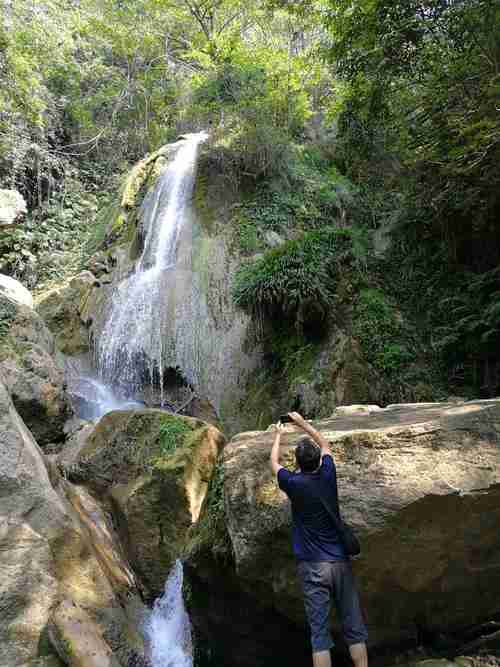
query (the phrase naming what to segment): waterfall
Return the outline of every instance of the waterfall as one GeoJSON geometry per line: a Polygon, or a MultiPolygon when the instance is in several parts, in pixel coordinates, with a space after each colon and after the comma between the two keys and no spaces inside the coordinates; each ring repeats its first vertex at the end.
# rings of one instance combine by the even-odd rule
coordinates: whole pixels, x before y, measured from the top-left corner
{"type": "Polygon", "coordinates": [[[140,211],[144,226],[144,247],[133,273],[118,285],[111,301],[109,314],[96,346],[96,363],[100,376],[124,397],[136,397],[147,383],[158,382],[161,388],[167,353],[164,332],[171,310],[168,303],[174,299],[174,280],[178,243],[188,212],[188,206],[193,189],[198,147],[208,136],[204,133],[187,135],[174,145],[174,157],[162,170],[153,189],[145,198],[140,211]]]}
{"type": "Polygon", "coordinates": [[[192,649],[191,630],[189,618],[185,609],[182,595],[183,575],[183,570],[181,562],[177,560],[165,584],[164,594],[154,602],[154,606],[146,627],[146,635],[149,646],[150,659],[152,667],[193,667],[192,649]]]}

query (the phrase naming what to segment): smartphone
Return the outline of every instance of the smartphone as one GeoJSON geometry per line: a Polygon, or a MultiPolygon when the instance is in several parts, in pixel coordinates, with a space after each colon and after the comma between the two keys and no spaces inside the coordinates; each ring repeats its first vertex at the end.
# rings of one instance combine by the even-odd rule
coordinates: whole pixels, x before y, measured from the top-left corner
{"type": "Polygon", "coordinates": [[[279,417],[279,420],[282,424],[287,423],[292,423],[293,421],[288,414],[284,414],[279,417]]]}

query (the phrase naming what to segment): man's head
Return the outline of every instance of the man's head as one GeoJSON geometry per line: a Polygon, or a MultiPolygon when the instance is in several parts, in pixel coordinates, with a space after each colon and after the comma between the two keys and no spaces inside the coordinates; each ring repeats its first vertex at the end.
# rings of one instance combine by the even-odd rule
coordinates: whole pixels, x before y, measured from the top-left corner
{"type": "Polygon", "coordinates": [[[304,437],[299,440],[295,450],[295,455],[297,464],[301,471],[306,473],[313,472],[318,469],[321,459],[321,451],[318,445],[309,437],[304,437]]]}

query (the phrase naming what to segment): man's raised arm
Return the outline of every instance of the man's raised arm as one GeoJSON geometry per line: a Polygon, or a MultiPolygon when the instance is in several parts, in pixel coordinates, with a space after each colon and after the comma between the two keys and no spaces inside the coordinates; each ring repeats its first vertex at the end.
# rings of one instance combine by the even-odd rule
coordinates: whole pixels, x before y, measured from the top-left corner
{"type": "Polygon", "coordinates": [[[291,412],[289,415],[295,425],[302,429],[306,433],[316,442],[321,449],[321,454],[323,455],[327,454],[332,455],[328,441],[324,438],[322,434],[315,429],[312,425],[305,421],[303,417],[299,413],[295,412],[291,412]]]}
{"type": "Polygon", "coordinates": [[[283,428],[282,424],[279,422],[275,425],[276,431],[275,439],[271,450],[270,459],[270,463],[271,469],[274,475],[277,475],[279,470],[283,467],[279,463],[280,441],[283,428]]]}

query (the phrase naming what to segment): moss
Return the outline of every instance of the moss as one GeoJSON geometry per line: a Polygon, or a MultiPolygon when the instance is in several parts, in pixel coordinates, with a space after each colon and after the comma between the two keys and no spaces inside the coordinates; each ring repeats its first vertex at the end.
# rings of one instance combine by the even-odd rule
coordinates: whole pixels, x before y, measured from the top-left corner
{"type": "Polygon", "coordinates": [[[132,169],[126,180],[121,200],[121,207],[125,210],[133,209],[137,204],[137,198],[147,179],[149,174],[148,162],[145,160],[140,160],[132,169]]]}
{"type": "Polygon", "coordinates": [[[193,201],[198,220],[203,230],[210,234],[214,232],[215,224],[215,211],[211,203],[211,199],[208,195],[208,180],[207,176],[203,174],[199,174],[196,179],[193,197],[193,201]]]}
{"type": "Polygon", "coordinates": [[[120,433],[119,446],[114,453],[110,452],[111,457],[115,456],[125,463],[134,466],[139,470],[149,474],[170,472],[180,470],[182,465],[181,450],[192,448],[192,439],[186,437],[199,431],[201,422],[192,418],[180,417],[154,410],[146,410],[142,412],[132,412],[124,422],[124,413],[120,411],[108,414],[100,422],[82,450],[80,463],[77,470],[71,472],[79,479],[86,479],[86,461],[91,461],[105,441],[115,439],[118,427],[120,433]]]}
{"type": "Polygon", "coordinates": [[[184,556],[191,558],[203,552],[208,550],[218,562],[227,563],[233,559],[232,546],[226,523],[226,513],[224,495],[224,471],[223,462],[220,457],[215,466],[210,482],[199,520],[190,530],[184,551],[184,556]]]}
{"type": "Polygon", "coordinates": [[[181,419],[173,416],[168,416],[160,425],[154,447],[147,464],[151,466],[158,472],[171,472],[184,470],[185,464],[191,461],[191,452],[204,436],[206,432],[207,427],[202,427],[194,430],[192,426],[181,419]]]}
{"type": "Polygon", "coordinates": [[[17,308],[16,304],[9,299],[3,296],[0,296],[0,336],[6,336],[10,328],[16,317],[17,313],[17,308]]]}
{"type": "Polygon", "coordinates": [[[194,261],[194,270],[198,275],[200,279],[200,283],[207,297],[209,297],[210,280],[213,273],[212,267],[213,257],[213,247],[214,241],[206,236],[202,236],[197,240],[194,261]]]}

